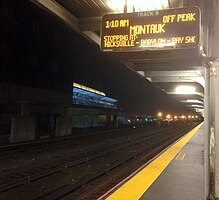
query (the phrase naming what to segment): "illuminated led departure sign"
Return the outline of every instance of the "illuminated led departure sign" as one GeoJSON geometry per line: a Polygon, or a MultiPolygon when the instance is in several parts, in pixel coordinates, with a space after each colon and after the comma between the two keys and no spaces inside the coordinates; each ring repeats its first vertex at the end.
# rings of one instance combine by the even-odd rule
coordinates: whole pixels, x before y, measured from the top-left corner
{"type": "Polygon", "coordinates": [[[189,7],[185,8],[172,9],[164,10],[160,10],[140,12],[123,14],[119,14],[105,15],[102,20],[101,37],[101,51],[143,51],[149,49],[171,49],[188,48],[192,48],[196,47],[199,43],[200,21],[200,12],[198,7],[189,7]]]}

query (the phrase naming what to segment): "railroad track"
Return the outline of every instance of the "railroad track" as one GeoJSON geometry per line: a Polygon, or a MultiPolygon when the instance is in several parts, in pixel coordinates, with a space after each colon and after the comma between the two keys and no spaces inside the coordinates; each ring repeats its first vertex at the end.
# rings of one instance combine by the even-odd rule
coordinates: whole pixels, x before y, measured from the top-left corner
{"type": "MultiPolygon", "coordinates": [[[[49,154],[50,159],[57,159],[57,155],[60,157],[66,157],[63,155],[63,146],[65,147],[64,149],[68,149],[68,153],[74,145],[74,151],[86,151],[84,149],[91,144],[100,143],[106,141],[106,140],[111,141],[124,138],[124,133],[127,137],[127,135],[136,135],[143,130],[147,132],[157,128],[153,127],[146,126],[148,127],[140,127],[136,129],[129,128],[103,132],[102,134],[98,133],[86,135],[79,137],[70,137],[63,140],[59,140],[59,138],[51,144],[46,142],[47,143],[42,143],[42,142],[35,144],[31,148],[32,142],[24,145],[24,147],[20,144],[13,145],[9,147],[0,147],[0,162],[5,163],[3,169],[8,169],[5,167],[12,164],[10,164],[13,160],[18,159],[19,165],[15,163],[15,166],[19,166],[19,168],[25,168],[29,165],[37,165],[45,160],[45,156],[49,154]],[[23,159],[21,158],[23,157],[27,158],[21,163],[19,158],[23,159]],[[89,141],[89,144],[84,144],[84,141],[89,141]]],[[[13,166],[8,168],[10,169],[15,167],[13,166]]],[[[76,153],[72,152],[70,153],[76,153]]]]}
{"type": "MultiPolygon", "coordinates": [[[[56,149],[58,144],[60,146],[63,144],[70,143],[73,141],[78,140],[78,141],[91,138],[98,137],[101,135],[107,135],[107,137],[120,134],[122,131],[124,135],[124,131],[129,132],[133,131],[133,127],[129,127],[127,128],[121,128],[113,130],[107,130],[89,133],[83,134],[73,135],[60,137],[54,138],[44,139],[36,141],[31,141],[15,143],[15,144],[0,145],[0,156],[4,156],[5,154],[18,153],[22,153],[26,151],[29,151],[37,149],[38,149],[40,146],[41,150],[48,148],[48,144],[50,147],[55,146],[56,149]]],[[[138,130],[150,130],[155,128],[157,127],[149,126],[144,126],[142,127],[138,127],[138,130]]]]}
{"type": "MultiPolygon", "coordinates": [[[[185,130],[180,134],[174,138],[170,137],[169,136],[169,140],[165,141],[160,141],[158,145],[154,145],[148,152],[146,148],[144,152],[141,152],[136,156],[133,157],[133,159],[125,163],[125,165],[120,165],[120,168],[113,170],[110,176],[104,175],[104,173],[101,180],[97,179],[93,181],[84,188],[85,187],[82,187],[75,192],[73,191],[68,194],[62,194],[64,195],[59,198],[65,200],[70,199],[78,200],[85,199],[96,199],[101,200],[106,198],[99,198],[102,196],[112,188],[122,182],[129,177],[131,173],[132,175],[137,173],[141,170],[142,166],[144,166],[150,162],[156,156],[165,149],[170,146],[178,139],[181,137],[191,129],[187,129],[189,130],[185,130]]],[[[40,200],[43,199],[42,197],[40,200]]]]}
{"type": "MultiPolygon", "coordinates": [[[[67,156],[66,158],[56,161],[55,163],[43,165],[32,169],[28,169],[19,173],[12,175],[12,180],[8,179],[5,177],[5,181],[3,181],[4,178],[0,177],[0,192],[2,192],[8,189],[24,184],[29,183],[40,178],[62,171],[63,169],[67,169],[74,166],[88,161],[98,157],[103,156],[112,152],[117,151],[122,148],[124,148],[142,141],[143,138],[148,139],[149,139],[153,136],[144,134],[140,136],[138,136],[138,140],[136,140],[136,135],[132,135],[127,139],[121,141],[117,143],[113,142],[112,144],[97,143],[90,147],[86,149],[86,152],[75,155],[72,157],[67,156]],[[15,180],[13,180],[17,178],[15,177],[22,177],[15,180]],[[5,184],[1,183],[5,182],[5,184]],[[78,156],[79,158],[76,157],[78,156]]],[[[162,129],[157,132],[157,130],[151,131],[150,134],[162,134],[167,129],[162,129]]],[[[171,130],[171,127],[169,127],[169,130],[171,130]]]]}
{"type": "Polygon", "coordinates": [[[113,144],[95,146],[88,151],[81,154],[78,158],[74,156],[67,159],[60,160],[55,163],[51,163],[34,169],[25,170],[19,174],[15,174],[8,179],[0,179],[0,192],[5,192],[19,186],[25,185],[29,185],[37,180],[46,178],[55,174],[61,173],[70,169],[74,170],[74,167],[83,165],[88,166],[92,163],[98,162],[98,159],[105,159],[105,157],[109,157],[113,154],[112,159],[107,161],[100,167],[93,171],[91,170],[81,175],[81,177],[76,180],[71,184],[62,185],[34,199],[57,199],[62,197],[69,193],[73,192],[82,186],[92,182],[93,181],[117,168],[125,163],[129,162],[134,159],[159,145],[165,140],[169,140],[173,138],[173,134],[177,131],[181,131],[177,138],[189,130],[188,127],[184,128],[182,133],[182,127],[176,128],[170,126],[168,130],[161,130],[157,132],[151,130],[151,134],[143,134],[136,138],[136,135],[124,140],[119,143],[113,144]],[[136,148],[142,144],[140,149],[135,151],[131,150],[127,156],[120,157],[116,157],[116,154],[120,154],[117,152],[128,152],[128,149],[138,149],[136,148]],[[162,140],[158,140],[165,131],[166,135],[162,140]],[[151,142],[149,145],[148,141],[156,140],[161,142],[155,143],[151,142]]]}

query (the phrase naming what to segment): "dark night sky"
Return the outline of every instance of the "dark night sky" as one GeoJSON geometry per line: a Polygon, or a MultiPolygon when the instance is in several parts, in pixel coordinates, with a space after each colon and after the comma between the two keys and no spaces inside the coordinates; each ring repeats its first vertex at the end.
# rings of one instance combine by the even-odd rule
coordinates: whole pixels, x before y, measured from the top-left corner
{"type": "Polygon", "coordinates": [[[119,99],[121,107],[125,110],[138,113],[151,114],[160,110],[167,111],[176,110],[180,112],[184,107],[153,86],[146,80],[140,77],[120,63],[109,56],[101,52],[98,46],[88,41],[78,34],[69,29],[53,16],[51,16],[30,2],[25,0],[4,0],[2,3],[2,11],[0,14],[1,22],[3,29],[0,41],[1,70],[0,74],[2,82],[7,82],[32,87],[45,89],[65,93],[71,93],[72,82],[77,82],[102,91],[111,97],[119,99]]]}

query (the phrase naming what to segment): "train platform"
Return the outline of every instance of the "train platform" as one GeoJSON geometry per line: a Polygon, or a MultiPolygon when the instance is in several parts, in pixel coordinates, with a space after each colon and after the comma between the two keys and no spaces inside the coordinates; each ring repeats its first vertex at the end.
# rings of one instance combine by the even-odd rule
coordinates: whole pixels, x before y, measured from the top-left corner
{"type": "Polygon", "coordinates": [[[203,178],[204,164],[204,155],[203,151],[204,145],[203,134],[204,136],[204,126],[203,122],[177,141],[170,147],[166,149],[151,161],[147,163],[101,197],[98,199],[117,200],[187,200],[198,200],[203,199],[203,195],[204,182],[203,178]]]}

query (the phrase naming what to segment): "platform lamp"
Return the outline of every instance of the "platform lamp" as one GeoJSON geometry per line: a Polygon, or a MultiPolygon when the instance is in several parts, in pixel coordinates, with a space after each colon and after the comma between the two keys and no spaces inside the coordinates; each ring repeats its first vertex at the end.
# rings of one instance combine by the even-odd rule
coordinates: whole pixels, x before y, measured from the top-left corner
{"type": "Polygon", "coordinates": [[[108,6],[112,8],[116,12],[121,12],[119,13],[125,12],[123,13],[132,12],[139,12],[144,11],[161,9],[168,8],[169,2],[168,4],[168,0],[146,0],[148,1],[142,0],[108,0],[108,6]]]}
{"type": "Polygon", "coordinates": [[[194,94],[196,92],[196,88],[192,86],[177,86],[175,90],[177,94],[194,94]]]}

